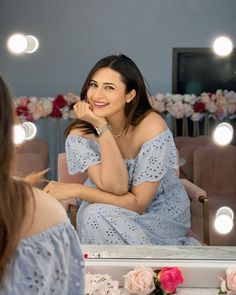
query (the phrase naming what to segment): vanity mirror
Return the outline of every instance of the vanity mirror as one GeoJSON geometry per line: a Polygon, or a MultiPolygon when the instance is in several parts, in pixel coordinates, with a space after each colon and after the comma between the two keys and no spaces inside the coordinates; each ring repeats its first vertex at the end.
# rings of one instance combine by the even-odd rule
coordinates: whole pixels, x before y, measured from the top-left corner
{"type": "MultiPolygon", "coordinates": [[[[1,3],[1,40],[6,40],[9,35],[16,31],[31,32],[40,38],[40,50],[31,55],[17,56],[9,55],[2,41],[0,47],[1,71],[8,80],[13,91],[16,96],[39,97],[55,97],[60,93],[67,93],[71,91],[78,94],[80,90],[83,80],[94,61],[108,53],[117,53],[123,52],[133,57],[137,62],[150,86],[151,94],[171,92],[172,58],[172,50],[177,47],[185,48],[210,47],[213,39],[218,35],[223,33],[229,35],[232,40],[236,41],[235,20],[236,0],[230,0],[223,4],[221,0],[181,0],[177,1],[165,0],[151,0],[146,3],[140,0],[124,0],[107,2],[106,0],[100,0],[95,2],[83,1],[69,1],[65,4],[64,0],[56,0],[34,4],[27,0],[18,1],[10,0],[1,3]],[[14,16],[17,10],[17,17],[14,16]]],[[[38,128],[37,138],[46,139],[49,145],[50,163],[51,170],[50,174],[51,178],[56,178],[57,172],[57,154],[64,151],[63,131],[70,122],[61,118],[54,118],[41,119],[35,122],[38,128]]],[[[215,256],[224,257],[220,251],[216,251],[215,256]]],[[[216,204],[217,208],[225,204],[216,204]]],[[[229,186],[226,178],[225,187],[229,186]]],[[[231,194],[236,195],[232,189],[231,194]]],[[[227,234],[224,239],[227,242],[227,234]]]]}

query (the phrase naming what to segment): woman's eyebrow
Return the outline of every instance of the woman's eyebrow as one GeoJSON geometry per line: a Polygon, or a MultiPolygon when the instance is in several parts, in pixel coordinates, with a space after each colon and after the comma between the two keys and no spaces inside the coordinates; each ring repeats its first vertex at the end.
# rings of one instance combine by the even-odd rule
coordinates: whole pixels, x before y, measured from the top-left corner
{"type": "MultiPolygon", "coordinates": [[[[116,84],[115,84],[111,82],[104,82],[101,84],[106,85],[111,85],[115,87],[116,87],[116,84]]],[[[95,80],[91,79],[91,82],[98,84],[99,83],[95,80]]]]}

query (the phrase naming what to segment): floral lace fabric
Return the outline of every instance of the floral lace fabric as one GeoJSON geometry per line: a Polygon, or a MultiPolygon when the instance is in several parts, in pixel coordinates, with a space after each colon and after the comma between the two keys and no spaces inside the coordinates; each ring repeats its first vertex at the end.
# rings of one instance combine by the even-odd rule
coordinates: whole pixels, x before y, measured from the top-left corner
{"type": "Polygon", "coordinates": [[[14,256],[9,265],[4,287],[0,290],[0,294],[5,295],[16,295],[20,294],[29,295],[35,294],[46,295],[62,295],[69,294],[84,295],[84,262],[78,237],[69,220],[65,222],[54,226],[38,234],[21,240],[18,245],[14,256]]]}
{"type": "MultiPolygon", "coordinates": [[[[174,170],[177,166],[176,150],[171,131],[167,128],[165,131],[149,140],[143,144],[136,158],[125,160],[129,175],[129,189],[132,185],[136,185],[146,182],[160,181],[160,183],[154,198],[144,213],[140,214],[130,210],[111,205],[96,203],[92,204],[82,201],[77,214],[77,228],[81,243],[88,244],[146,244],[169,245],[201,245],[198,241],[186,235],[190,225],[190,203],[186,192],[182,184],[176,175],[174,170]]],[[[69,173],[74,174],[78,172],[83,172],[90,166],[100,162],[100,156],[98,143],[80,136],[68,135],[66,142],[67,161],[69,169],[69,173]]],[[[94,187],[92,181],[88,178],[86,185],[94,187]]]]}

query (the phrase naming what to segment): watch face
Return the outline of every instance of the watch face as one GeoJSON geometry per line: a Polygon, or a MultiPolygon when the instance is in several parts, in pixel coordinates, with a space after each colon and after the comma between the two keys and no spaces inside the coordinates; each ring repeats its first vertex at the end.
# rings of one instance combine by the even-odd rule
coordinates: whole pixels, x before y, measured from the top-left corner
{"type": "Polygon", "coordinates": [[[94,127],[94,133],[96,137],[98,137],[102,135],[106,130],[110,129],[110,127],[106,122],[106,124],[100,127],[94,127]]]}

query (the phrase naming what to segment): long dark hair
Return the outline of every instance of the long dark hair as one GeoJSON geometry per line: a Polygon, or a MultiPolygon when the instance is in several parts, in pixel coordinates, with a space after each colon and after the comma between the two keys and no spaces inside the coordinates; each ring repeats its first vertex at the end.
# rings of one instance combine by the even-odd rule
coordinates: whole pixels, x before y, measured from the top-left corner
{"type": "MultiPolygon", "coordinates": [[[[126,93],[129,93],[132,89],[136,90],[136,96],[131,102],[127,103],[125,109],[126,121],[125,125],[124,130],[128,129],[129,125],[137,125],[152,109],[149,102],[148,95],[148,91],[144,81],[144,79],[139,69],[135,63],[128,57],[122,54],[118,55],[111,55],[100,60],[96,63],[90,71],[83,85],[80,96],[81,100],[87,100],[87,92],[92,78],[96,71],[102,68],[109,68],[118,72],[121,76],[122,80],[126,87],[126,93]]],[[[72,129],[79,128],[82,132],[87,133],[93,133],[94,129],[92,125],[86,122],[79,119],[77,119],[69,125],[65,132],[66,137],[72,129]]]]}
{"type": "Polygon", "coordinates": [[[17,244],[20,238],[20,232],[26,209],[26,204],[29,197],[33,195],[31,186],[22,180],[13,178],[14,168],[14,163],[15,147],[13,143],[13,125],[15,121],[15,118],[13,109],[12,98],[7,86],[2,77],[0,75],[0,152],[0,286],[2,285],[7,265],[13,255],[17,244]]]}

